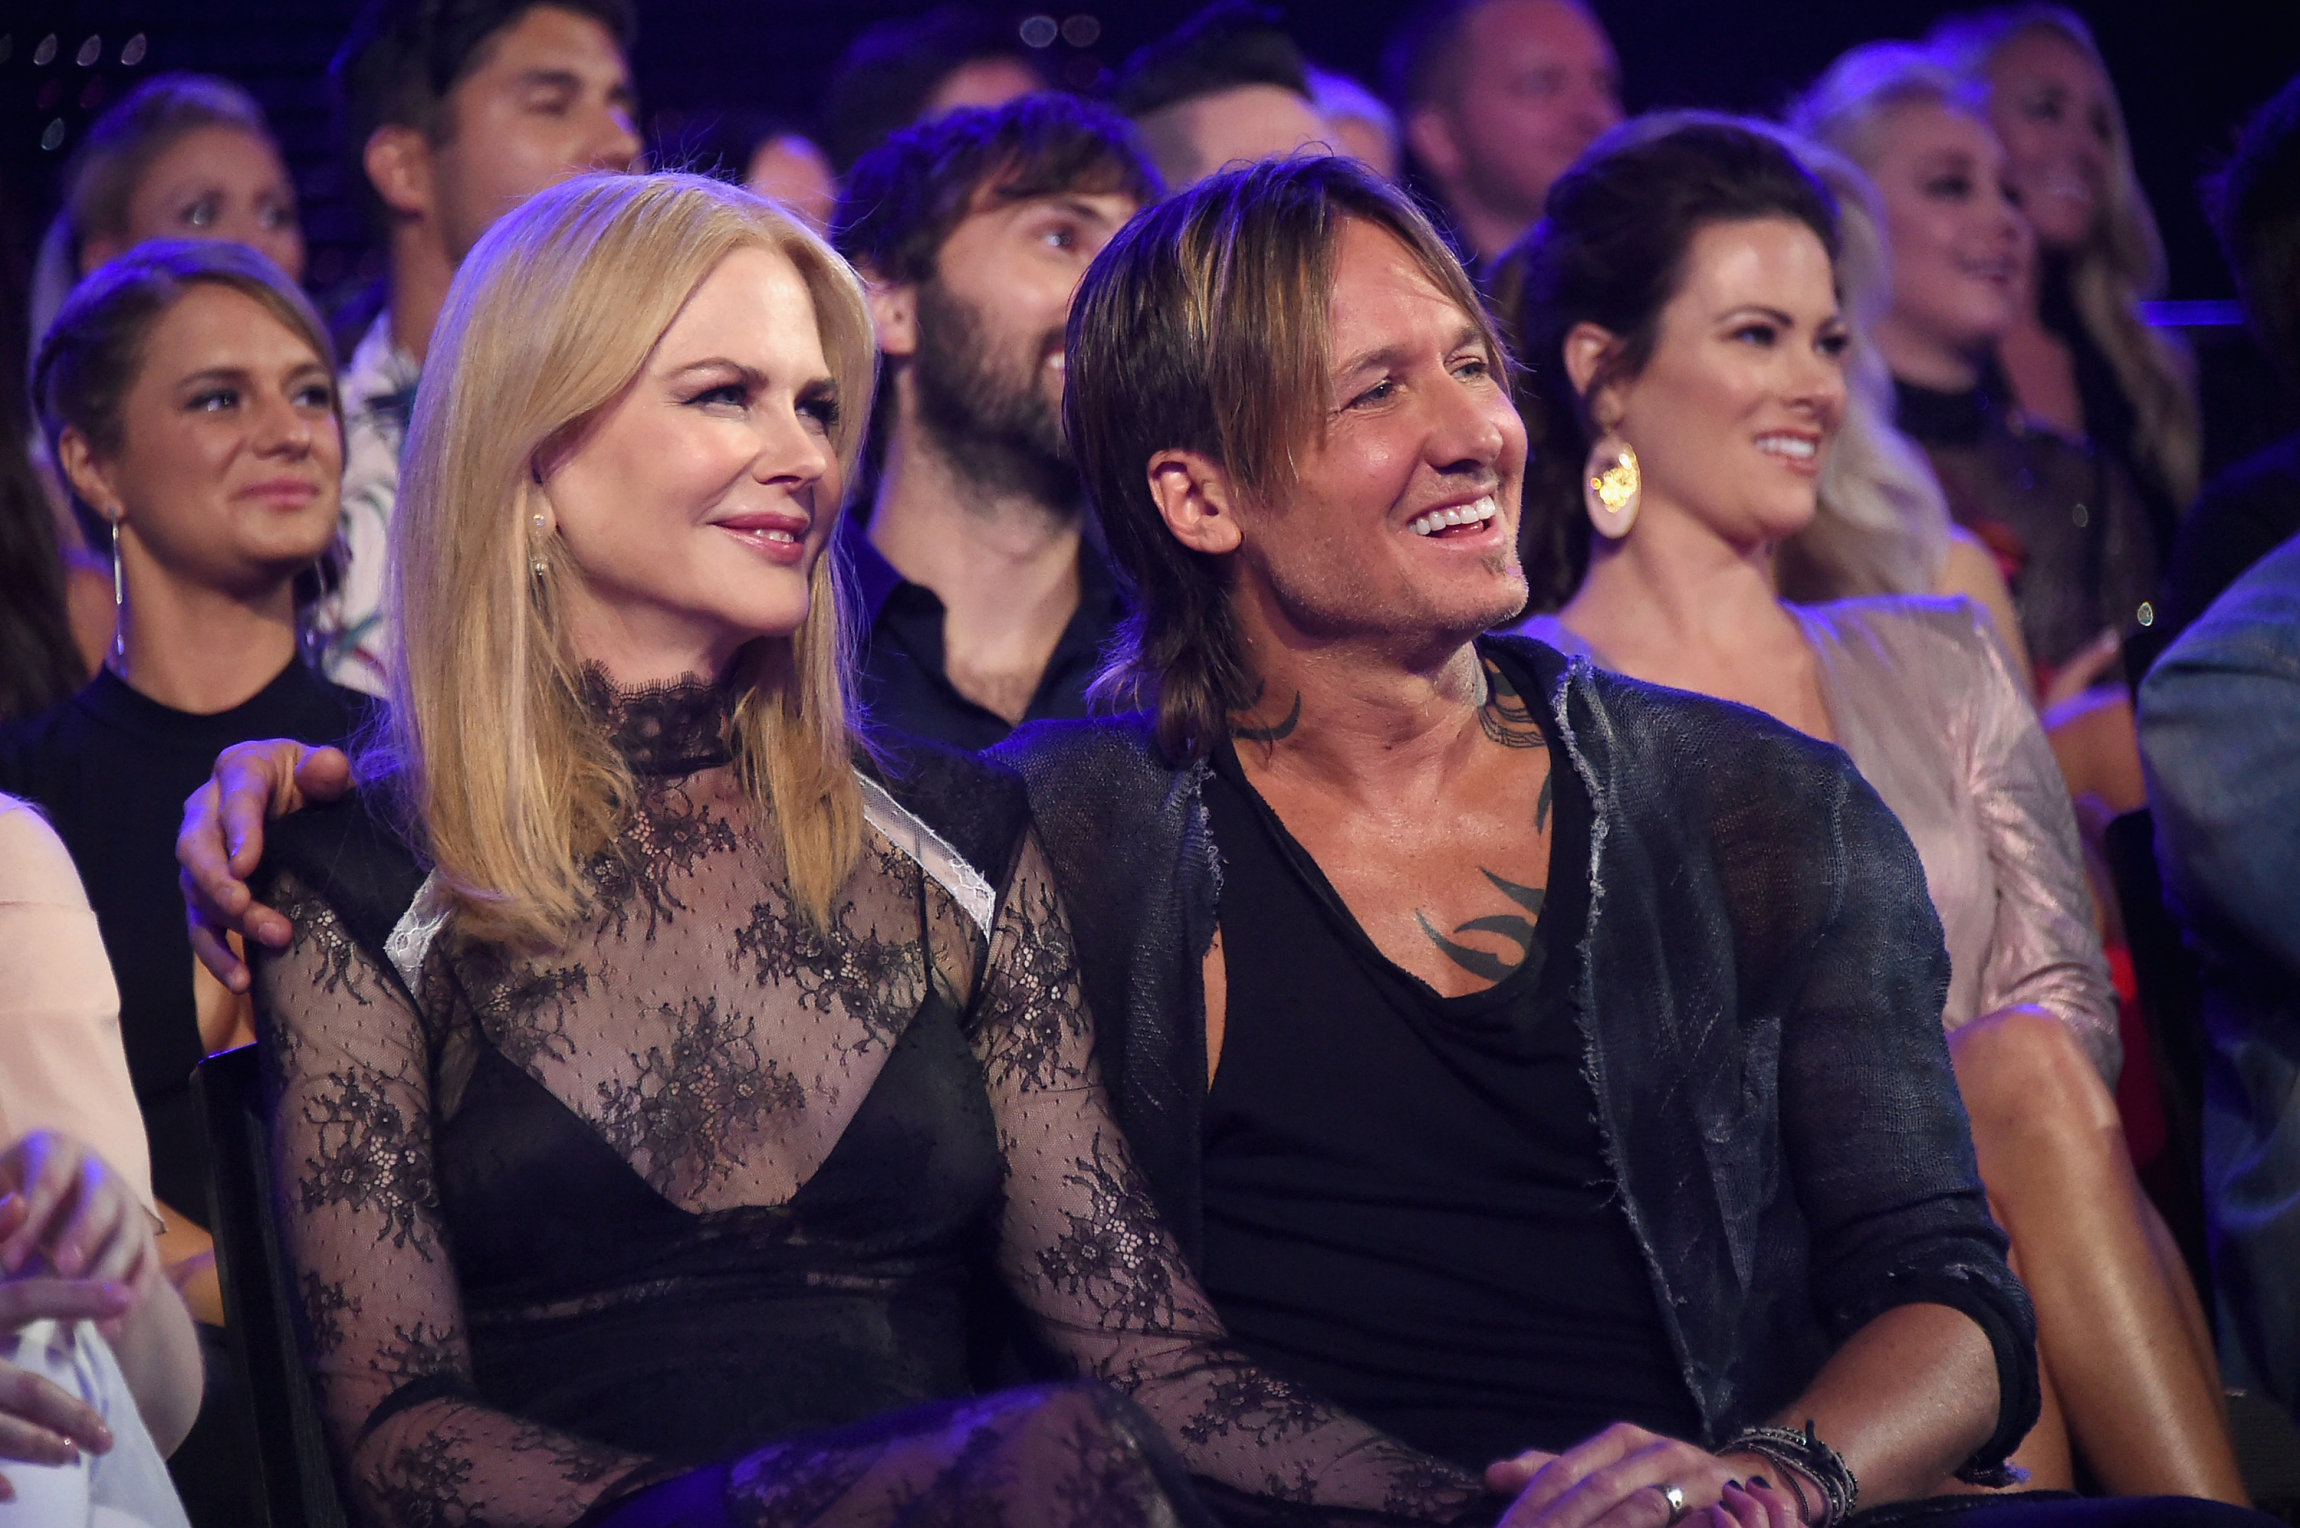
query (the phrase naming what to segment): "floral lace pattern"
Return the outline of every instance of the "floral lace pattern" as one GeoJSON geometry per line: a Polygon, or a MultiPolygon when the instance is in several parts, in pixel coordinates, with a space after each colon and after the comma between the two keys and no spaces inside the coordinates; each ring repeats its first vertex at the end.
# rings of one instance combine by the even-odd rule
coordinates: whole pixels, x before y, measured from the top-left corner
{"type": "MultiPolygon", "coordinates": [[[[1449,1520],[1481,1500],[1476,1483],[1332,1410],[1238,1356],[1161,1226],[1107,1111],[1063,913],[1034,844],[1006,877],[989,941],[908,860],[876,837],[820,929],[790,903],[774,824],[760,819],[723,758],[724,714],[708,691],[676,689],[593,699],[643,783],[614,844],[592,864],[593,913],[560,950],[524,955],[443,933],[415,983],[420,1014],[371,965],[324,900],[286,879],[278,898],[298,929],[292,947],[258,965],[278,1177],[308,1363],[359,1501],[385,1524],[567,1525],[618,1481],[664,1468],[650,1457],[553,1430],[478,1400],[463,1301],[442,1219],[435,1135],[461,1107],[454,1058],[486,1045],[553,1097],[673,1207],[736,1221],[787,1205],[829,1157],[932,990],[961,1007],[1003,1161],[997,1227],[1001,1266],[1022,1306],[1082,1373],[1132,1398],[1197,1474],[1236,1492],[1333,1509],[1334,1520],[1449,1520]]],[[[756,1524],[965,1521],[968,1500],[1002,1523],[1169,1522],[1123,1419],[1082,1389],[965,1402],[967,1425],[853,1443],[805,1438],[759,1448],[728,1473],[729,1510],[756,1524]]]]}

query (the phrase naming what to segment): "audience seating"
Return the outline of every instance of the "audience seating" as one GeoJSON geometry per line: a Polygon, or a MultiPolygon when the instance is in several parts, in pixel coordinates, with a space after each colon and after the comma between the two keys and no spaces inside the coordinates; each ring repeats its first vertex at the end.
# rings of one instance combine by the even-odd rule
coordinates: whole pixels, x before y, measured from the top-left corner
{"type": "Polygon", "coordinates": [[[249,1045],[210,1055],[196,1070],[194,1090],[213,1164],[211,1218],[232,1351],[255,1416],[264,1496],[272,1528],[347,1528],[348,1514],[339,1493],[325,1433],[296,1346],[291,1299],[272,1213],[266,1131],[255,1046],[249,1045]]]}

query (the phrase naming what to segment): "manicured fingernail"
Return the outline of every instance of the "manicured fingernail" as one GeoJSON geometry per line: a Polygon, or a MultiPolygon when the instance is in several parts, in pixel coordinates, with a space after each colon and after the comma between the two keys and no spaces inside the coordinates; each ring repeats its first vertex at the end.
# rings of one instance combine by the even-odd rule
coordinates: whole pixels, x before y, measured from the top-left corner
{"type": "Polygon", "coordinates": [[[1749,1479],[1750,1484],[1762,1489],[1772,1490],[1771,1483],[1764,1477],[1760,1475],[1752,1475],[1749,1479]]]}

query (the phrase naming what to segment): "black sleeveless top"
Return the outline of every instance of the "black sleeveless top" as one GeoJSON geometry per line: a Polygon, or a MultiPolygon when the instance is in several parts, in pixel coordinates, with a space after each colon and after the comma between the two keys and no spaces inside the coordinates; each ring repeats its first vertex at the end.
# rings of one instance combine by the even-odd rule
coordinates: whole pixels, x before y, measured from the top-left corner
{"type": "Polygon", "coordinates": [[[1620,1419],[1686,1438],[1701,1430],[1604,1155],[1587,1078],[1575,994],[1588,901],[1589,802],[1557,740],[1550,740],[1555,805],[1548,895],[1528,960],[1492,989],[1447,999],[1384,957],[1223,747],[1204,795],[1225,868],[1220,919],[1227,966],[1227,1032],[1205,1112],[1205,1284],[1236,1340],[1254,1359],[1295,1377],[1416,1447],[1474,1468],[1530,1447],[1556,1451],[1620,1419]]]}

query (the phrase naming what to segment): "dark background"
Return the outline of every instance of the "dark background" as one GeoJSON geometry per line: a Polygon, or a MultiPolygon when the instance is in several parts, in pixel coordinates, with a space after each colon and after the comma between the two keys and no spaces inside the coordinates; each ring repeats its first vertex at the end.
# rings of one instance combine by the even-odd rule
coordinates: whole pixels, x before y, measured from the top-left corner
{"type": "MultiPolygon", "coordinates": [[[[220,72],[254,89],[286,142],[304,198],[315,291],[336,296],[374,269],[374,257],[333,153],[324,70],[358,0],[0,0],[0,266],[22,270],[53,206],[56,173],[91,116],[137,80],[163,68],[220,72]],[[140,36],[141,60],[123,66],[123,51],[140,36]],[[40,42],[55,34],[54,58],[39,64],[40,42]],[[78,61],[90,37],[98,39],[90,66],[78,61]]],[[[2224,156],[2242,119],[2300,66],[2300,0],[2216,0],[2174,6],[2153,0],[2094,0],[2073,7],[2093,24],[2126,106],[2141,175],[2158,212],[2172,256],[2171,298],[2225,299],[2230,284],[2197,203],[2196,182],[2224,156]]],[[[1919,36],[1938,16],[1968,7],[1931,0],[1595,0],[1621,54],[1630,109],[1673,104],[1770,111],[1847,45],[1878,36],[1919,36]]],[[[671,114],[731,106],[810,118],[832,65],[849,39],[877,19],[923,10],[922,0],[858,0],[835,4],[780,0],[643,0],[635,65],[649,126],[671,114]]],[[[1194,10],[1194,0],[1065,0],[1060,6],[990,4],[995,13],[1093,18],[1046,52],[1060,74],[1088,88],[1136,47],[1194,10]]],[[[1372,81],[1399,0],[1305,0],[1287,7],[1296,35],[1315,60],[1372,81]]]]}

